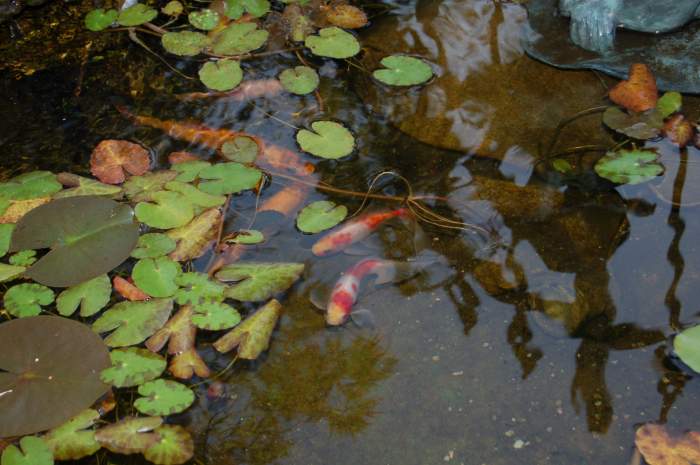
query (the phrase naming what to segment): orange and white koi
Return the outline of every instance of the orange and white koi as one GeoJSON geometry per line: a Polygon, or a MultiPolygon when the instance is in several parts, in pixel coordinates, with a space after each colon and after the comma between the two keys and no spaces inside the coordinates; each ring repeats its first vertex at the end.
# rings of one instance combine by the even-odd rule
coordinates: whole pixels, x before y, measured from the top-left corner
{"type": "Polygon", "coordinates": [[[312,247],[312,253],[317,256],[323,256],[344,250],[345,248],[366,238],[379,227],[380,224],[387,220],[398,217],[405,217],[411,214],[407,208],[400,208],[394,210],[369,213],[361,216],[355,220],[349,222],[330,232],[318,240],[312,247]]]}

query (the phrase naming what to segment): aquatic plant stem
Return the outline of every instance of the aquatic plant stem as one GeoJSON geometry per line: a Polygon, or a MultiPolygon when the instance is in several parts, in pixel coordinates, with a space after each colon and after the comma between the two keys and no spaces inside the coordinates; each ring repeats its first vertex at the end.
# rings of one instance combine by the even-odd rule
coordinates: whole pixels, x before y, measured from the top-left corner
{"type": "Polygon", "coordinates": [[[186,79],[190,80],[194,80],[195,78],[186,75],[172,66],[167,60],[152,50],[142,41],[137,36],[134,28],[129,28],[129,36],[131,40],[159,59],[161,61],[170,69],[177,74],[186,79]]]}
{"type": "Polygon", "coordinates": [[[676,295],[678,285],[683,275],[685,263],[680,249],[680,245],[685,228],[685,222],[680,215],[680,211],[682,207],[682,192],[684,187],[686,176],[686,163],[688,156],[687,149],[680,149],[680,161],[674,184],[671,210],[668,217],[667,223],[674,231],[674,235],[667,252],[667,259],[673,268],[674,272],[673,278],[665,296],[665,304],[669,311],[669,325],[675,331],[681,330],[680,316],[682,307],[681,303],[676,295]]]}
{"type": "Polygon", "coordinates": [[[583,117],[599,113],[606,111],[610,107],[606,106],[600,106],[587,109],[582,111],[575,114],[570,117],[563,120],[558,124],[555,130],[554,134],[546,151],[544,158],[550,157],[559,138],[563,129],[569,124],[583,117]]]}

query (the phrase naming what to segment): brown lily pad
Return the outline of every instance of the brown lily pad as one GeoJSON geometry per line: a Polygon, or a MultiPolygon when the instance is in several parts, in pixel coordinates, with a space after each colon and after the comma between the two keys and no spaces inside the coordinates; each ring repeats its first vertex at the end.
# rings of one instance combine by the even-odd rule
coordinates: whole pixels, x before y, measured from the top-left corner
{"type": "Polygon", "coordinates": [[[650,69],[644,64],[637,63],[630,66],[629,75],[629,79],[621,82],[611,89],[609,93],[610,100],[619,105],[629,110],[636,112],[643,112],[655,108],[658,98],[658,92],[655,78],[650,69]]]}
{"type": "Polygon", "coordinates": [[[139,145],[128,141],[120,140],[104,140],[98,144],[92,153],[90,162],[91,166],[91,173],[98,178],[101,182],[109,184],[120,184],[124,182],[126,178],[126,173],[133,175],[142,175],[148,171],[150,166],[150,159],[148,151],[139,145]]]}
{"type": "Polygon", "coordinates": [[[636,431],[635,443],[645,460],[650,465],[688,465],[700,463],[700,433],[696,432],[689,432],[678,438],[674,438],[670,436],[663,425],[653,424],[645,424],[636,431]]]}

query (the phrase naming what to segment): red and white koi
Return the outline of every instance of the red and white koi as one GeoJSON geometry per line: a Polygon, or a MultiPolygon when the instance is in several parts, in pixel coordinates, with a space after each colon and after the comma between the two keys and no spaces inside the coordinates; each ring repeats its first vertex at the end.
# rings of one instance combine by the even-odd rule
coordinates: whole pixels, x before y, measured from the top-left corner
{"type": "Polygon", "coordinates": [[[317,256],[323,256],[344,250],[345,248],[364,239],[377,229],[381,223],[392,218],[399,217],[405,217],[411,215],[410,211],[406,208],[400,208],[395,210],[370,213],[363,215],[358,218],[343,225],[339,228],[330,232],[318,240],[312,247],[313,254],[317,256]]]}

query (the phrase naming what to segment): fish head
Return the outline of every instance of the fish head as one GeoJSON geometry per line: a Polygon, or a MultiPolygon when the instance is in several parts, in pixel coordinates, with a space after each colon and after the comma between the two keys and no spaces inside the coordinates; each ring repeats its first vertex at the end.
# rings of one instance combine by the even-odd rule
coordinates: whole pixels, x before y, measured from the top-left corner
{"type": "Polygon", "coordinates": [[[326,323],[331,326],[338,326],[344,324],[350,314],[355,298],[349,293],[343,290],[338,290],[332,294],[330,301],[327,306],[326,319],[326,323]]]}

